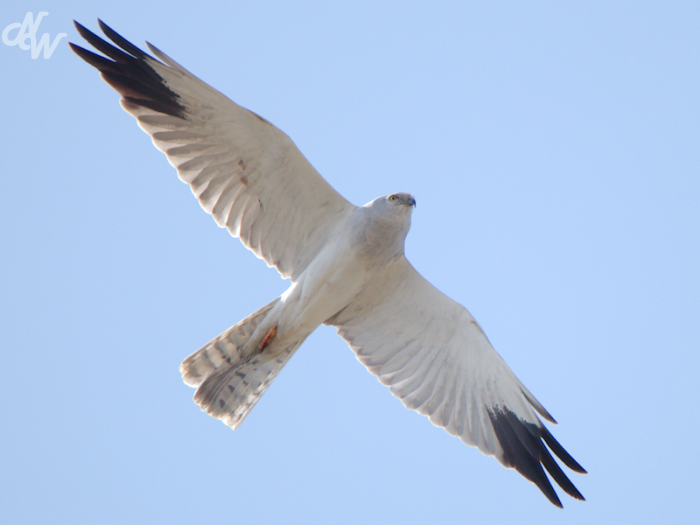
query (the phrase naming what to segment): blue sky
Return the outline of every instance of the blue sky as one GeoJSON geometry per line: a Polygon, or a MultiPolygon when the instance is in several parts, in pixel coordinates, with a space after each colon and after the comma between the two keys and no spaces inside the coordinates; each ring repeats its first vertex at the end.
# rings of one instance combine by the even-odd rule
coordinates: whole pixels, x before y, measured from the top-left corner
{"type": "Polygon", "coordinates": [[[3,452],[0,456],[0,521],[7,524],[274,523],[695,523],[700,453],[697,446],[700,301],[700,60],[699,5],[695,2],[527,2],[353,2],[344,7],[323,2],[43,2],[15,2],[0,8],[0,30],[31,12],[47,11],[38,33],[67,33],[50,59],[32,59],[29,51],[1,45],[3,182],[0,329],[4,377],[0,387],[3,452]],[[589,501],[581,503],[562,495],[564,511],[552,507],[533,485],[409,411],[369,374],[330,327],[323,327],[309,338],[237,432],[200,412],[177,372],[180,361],[207,341],[284,291],[287,284],[207,217],[164,158],[118,104],[118,96],[65,43],[81,41],[71,23],[73,17],[95,31],[97,15],[138,46],[148,39],[210,84],[287,132],[324,177],[356,205],[393,191],[410,191],[418,201],[405,252],[424,277],[471,310],[507,363],[561,424],[549,429],[590,474],[570,476],[589,501]]]}

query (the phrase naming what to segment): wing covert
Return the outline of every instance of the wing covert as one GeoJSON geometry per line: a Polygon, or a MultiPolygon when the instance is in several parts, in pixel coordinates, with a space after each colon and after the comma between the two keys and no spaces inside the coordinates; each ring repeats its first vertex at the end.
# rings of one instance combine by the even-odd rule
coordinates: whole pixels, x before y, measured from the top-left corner
{"type": "Polygon", "coordinates": [[[313,258],[337,225],[351,213],[354,207],[331,187],[310,164],[287,135],[262,118],[238,105],[196,77],[156,48],[148,44],[158,60],[139,49],[99,20],[105,35],[120,47],[115,47],[76,22],[79,33],[105,57],[70,43],[78,55],[101,72],[102,78],[122,95],[121,106],[137,119],[139,126],[151,136],[155,146],[167,155],[182,181],[188,184],[204,209],[213,216],[219,226],[225,227],[257,256],[276,267],[282,276],[295,280],[313,258]]]}

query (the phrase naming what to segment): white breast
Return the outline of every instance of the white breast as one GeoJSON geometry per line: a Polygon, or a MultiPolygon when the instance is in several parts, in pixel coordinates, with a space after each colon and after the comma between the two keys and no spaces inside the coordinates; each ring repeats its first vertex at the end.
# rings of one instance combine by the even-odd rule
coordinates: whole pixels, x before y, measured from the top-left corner
{"type": "Polygon", "coordinates": [[[280,333],[309,333],[322,323],[337,313],[350,303],[364,288],[376,273],[378,267],[383,266],[395,256],[403,254],[403,243],[405,236],[400,224],[391,224],[360,208],[338,230],[328,243],[295,282],[282,296],[282,309],[279,320],[280,333]]]}

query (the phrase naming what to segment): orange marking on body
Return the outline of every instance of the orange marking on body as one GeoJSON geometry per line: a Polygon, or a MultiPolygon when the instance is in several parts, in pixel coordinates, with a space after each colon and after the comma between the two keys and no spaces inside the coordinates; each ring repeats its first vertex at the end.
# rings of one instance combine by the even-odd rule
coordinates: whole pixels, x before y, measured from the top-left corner
{"type": "Polygon", "coordinates": [[[277,333],[277,324],[275,324],[268,332],[259,346],[259,350],[263,350],[275,336],[277,333]]]}

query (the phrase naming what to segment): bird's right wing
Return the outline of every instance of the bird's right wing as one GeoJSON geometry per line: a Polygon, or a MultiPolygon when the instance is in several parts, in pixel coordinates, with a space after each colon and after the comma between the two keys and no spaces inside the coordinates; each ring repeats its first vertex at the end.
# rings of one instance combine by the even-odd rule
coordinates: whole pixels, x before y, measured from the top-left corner
{"type": "Polygon", "coordinates": [[[515,469],[538,486],[553,504],[561,506],[560,501],[543,469],[573,498],[584,499],[553,458],[547,447],[569,468],[581,473],[586,471],[561,447],[534,412],[554,423],[553,418],[518,379],[494,349],[478,324],[466,309],[440,292],[426,280],[401,256],[388,265],[347,307],[325,323],[336,327],[364,365],[407,407],[429,417],[430,421],[485,454],[494,456],[506,467],[515,469]]]}
{"type": "Polygon", "coordinates": [[[151,136],[155,146],[167,155],[169,161],[178,171],[180,179],[188,184],[204,209],[213,216],[219,226],[225,227],[247,247],[271,266],[275,266],[282,276],[295,280],[315,256],[336,227],[355,208],[326,182],[306,159],[287,135],[262,118],[238,105],[202,81],[150,44],[150,48],[160,61],[145,53],[99,21],[101,29],[119,48],[112,45],[76,22],[79,33],[105,57],[71,44],[72,49],[82,58],[100,71],[103,79],[122,95],[121,106],[137,119],[139,126],[151,136]]]}

